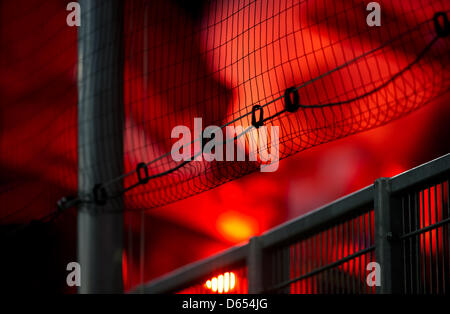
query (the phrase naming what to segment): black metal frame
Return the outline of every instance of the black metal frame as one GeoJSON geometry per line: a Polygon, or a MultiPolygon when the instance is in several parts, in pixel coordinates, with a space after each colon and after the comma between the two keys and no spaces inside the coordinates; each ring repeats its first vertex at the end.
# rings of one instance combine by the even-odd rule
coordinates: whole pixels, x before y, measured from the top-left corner
{"type": "MultiPolygon", "coordinates": [[[[447,190],[450,177],[450,154],[441,157],[392,178],[383,178],[376,180],[374,184],[320,208],[299,218],[286,223],[259,236],[251,238],[248,244],[230,249],[220,254],[184,267],[159,279],[150,282],[136,289],[145,293],[169,293],[178,291],[202,280],[220,269],[243,263],[247,266],[248,292],[252,294],[259,293],[289,293],[290,284],[321,273],[328,281],[334,277],[326,277],[330,270],[351,260],[367,254],[374,254],[375,260],[381,267],[381,286],[376,287],[376,293],[405,293],[406,279],[406,248],[403,239],[441,227],[448,231],[440,233],[449,235],[448,229],[450,221],[449,217],[432,225],[410,232],[405,233],[404,196],[416,189],[426,189],[438,182],[447,182],[447,190]],[[327,228],[341,228],[340,225],[347,222],[347,230],[356,217],[369,214],[368,227],[372,228],[370,219],[372,210],[374,218],[374,237],[362,249],[360,245],[358,251],[336,260],[328,265],[318,265],[308,273],[296,278],[290,278],[289,269],[292,259],[289,255],[289,245],[318,234],[327,228]],[[281,281],[274,283],[271,277],[274,265],[270,254],[274,251],[278,252],[282,265],[275,265],[280,273],[281,281]]],[[[345,293],[361,292],[353,285],[352,289],[341,289],[345,293]]],[[[319,292],[330,293],[340,292],[332,289],[323,289],[319,292]]],[[[444,195],[442,191],[442,207],[444,204],[444,195]]],[[[372,289],[361,291],[371,293],[372,289]]],[[[447,207],[449,196],[447,191],[447,207]]],[[[351,238],[347,234],[347,241],[351,238]]],[[[366,222],[364,217],[364,228],[366,222]]]]}

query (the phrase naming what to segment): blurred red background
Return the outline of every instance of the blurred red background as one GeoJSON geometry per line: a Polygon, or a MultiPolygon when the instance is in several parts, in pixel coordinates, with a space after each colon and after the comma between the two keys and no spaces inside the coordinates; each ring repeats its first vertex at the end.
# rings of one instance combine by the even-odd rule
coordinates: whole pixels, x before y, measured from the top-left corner
{"type": "MultiPolygon", "coordinates": [[[[193,197],[143,213],[128,213],[126,217],[125,240],[126,245],[124,275],[125,285],[128,289],[186,264],[208,256],[242,242],[271,228],[372,183],[378,177],[394,175],[449,152],[450,118],[449,97],[448,93],[432,103],[401,119],[384,126],[313,148],[281,161],[278,171],[268,174],[255,173],[193,197]],[[139,267],[143,258],[144,270],[139,267]]],[[[57,199],[76,192],[77,155],[76,150],[77,100],[76,77],[76,28],[66,27],[66,1],[30,1],[0,1],[0,92],[1,96],[0,115],[0,207],[0,224],[4,226],[24,223],[53,211],[57,199]]],[[[44,245],[48,246],[41,258],[54,258],[49,272],[64,274],[66,264],[76,259],[76,213],[73,209],[58,219],[44,245]]],[[[178,9],[192,20],[198,19],[198,11],[192,11],[183,3],[172,1],[168,6],[178,9]]],[[[218,89],[227,90],[229,84],[226,75],[211,83],[218,89]]],[[[55,279],[59,291],[74,291],[64,287],[65,275],[55,279]]],[[[5,258],[12,261],[23,257],[24,252],[12,251],[5,258]]],[[[168,126],[159,126],[152,131],[164,137],[168,126]]],[[[166,108],[163,100],[159,103],[152,103],[152,108],[166,108]]],[[[199,71],[213,71],[206,61],[199,71]]],[[[189,24],[181,32],[189,32],[189,24]]]]}

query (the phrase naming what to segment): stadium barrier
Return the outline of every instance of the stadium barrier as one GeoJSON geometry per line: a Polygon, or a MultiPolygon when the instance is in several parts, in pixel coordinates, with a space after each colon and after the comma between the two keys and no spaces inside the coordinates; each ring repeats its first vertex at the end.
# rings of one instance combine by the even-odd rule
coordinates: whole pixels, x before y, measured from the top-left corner
{"type": "Polygon", "coordinates": [[[253,238],[245,245],[234,247],[214,256],[188,265],[160,278],[137,287],[133,293],[313,293],[349,294],[392,293],[447,293],[450,288],[450,208],[449,201],[450,153],[392,178],[378,178],[374,184],[253,238]],[[233,273],[233,283],[229,280],[233,273]]]}

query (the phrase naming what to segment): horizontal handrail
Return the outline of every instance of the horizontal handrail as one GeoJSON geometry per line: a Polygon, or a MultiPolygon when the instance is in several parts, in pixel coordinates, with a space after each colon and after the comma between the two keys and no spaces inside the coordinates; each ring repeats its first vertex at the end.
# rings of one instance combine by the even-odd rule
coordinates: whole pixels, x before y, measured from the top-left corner
{"type": "Polygon", "coordinates": [[[167,293],[181,289],[192,283],[210,275],[219,268],[227,267],[245,261],[248,254],[248,244],[240,246],[236,246],[210,257],[187,265],[180,268],[158,278],[133,290],[132,293],[153,293],[151,294],[167,293]]]}
{"type": "Polygon", "coordinates": [[[392,193],[396,193],[401,191],[407,188],[417,185],[444,175],[448,172],[450,172],[450,153],[418,166],[393,177],[390,179],[391,191],[392,193]]]}
{"type": "Polygon", "coordinates": [[[326,224],[329,224],[345,216],[361,210],[361,207],[368,205],[373,201],[373,184],[321,207],[300,217],[285,223],[267,232],[260,236],[264,248],[287,241],[295,237],[318,228],[326,224]]]}

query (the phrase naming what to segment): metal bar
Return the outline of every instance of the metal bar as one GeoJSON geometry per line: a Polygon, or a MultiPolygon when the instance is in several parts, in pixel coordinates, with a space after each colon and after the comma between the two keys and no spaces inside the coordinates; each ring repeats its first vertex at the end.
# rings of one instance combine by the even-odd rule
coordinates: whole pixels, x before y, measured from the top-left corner
{"type": "MultiPolygon", "coordinates": [[[[413,244],[413,238],[410,238],[408,242],[409,246],[409,264],[410,270],[408,274],[409,275],[410,287],[410,294],[414,293],[414,268],[415,270],[414,263],[414,257],[418,254],[413,244]]],[[[407,198],[408,196],[408,230],[409,232],[412,230],[413,222],[412,224],[413,211],[411,201],[411,193],[408,193],[407,198]]],[[[406,242],[404,242],[405,244],[405,248],[406,246],[406,242]]],[[[405,258],[406,260],[406,256],[405,254],[405,258]]]]}
{"type": "MultiPolygon", "coordinates": [[[[416,293],[418,293],[422,291],[421,286],[420,276],[421,266],[420,251],[421,253],[420,246],[421,242],[420,241],[420,236],[416,237],[415,245],[416,249],[416,280],[417,284],[416,293]]],[[[419,229],[420,227],[420,204],[418,207],[419,201],[419,196],[420,196],[418,192],[415,192],[414,195],[415,220],[415,230],[419,229]]]]}
{"type": "MultiPolygon", "coordinates": [[[[289,251],[291,256],[289,268],[290,270],[290,275],[291,273],[294,278],[295,276],[295,263],[296,259],[295,252],[295,242],[292,246],[291,244],[289,251]]],[[[294,292],[295,294],[295,285],[296,284],[292,285],[290,293],[294,292]]]]}
{"type": "Polygon", "coordinates": [[[306,279],[311,277],[324,271],[329,270],[341,265],[354,258],[365,254],[368,252],[372,251],[376,248],[373,246],[371,246],[346,257],[324,266],[311,271],[307,273],[296,278],[291,279],[280,283],[275,285],[269,289],[269,292],[275,290],[282,288],[294,282],[306,279]]]}
{"type": "MultiPolygon", "coordinates": [[[[302,274],[306,273],[308,271],[307,266],[307,252],[306,239],[302,239],[300,243],[301,245],[302,262],[301,264],[302,274]]],[[[302,289],[302,293],[305,294],[308,292],[307,287],[308,289],[307,282],[305,281],[302,283],[301,281],[302,289]]]]}
{"type": "Polygon", "coordinates": [[[450,153],[431,161],[414,168],[391,178],[391,193],[395,193],[407,188],[410,188],[415,185],[420,184],[432,179],[443,176],[449,173],[450,169],[450,153]]]}
{"type": "MultiPolygon", "coordinates": [[[[435,232],[435,244],[436,252],[435,250],[436,256],[435,260],[436,264],[436,282],[437,294],[439,294],[441,289],[440,286],[441,282],[439,274],[439,228],[437,228],[435,232]]],[[[436,184],[433,188],[434,192],[434,209],[435,221],[439,221],[438,209],[438,205],[437,186],[436,184]]]]}
{"type": "MultiPolygon", "coordinates": [[[[325,264],[323,260],[323,243],[322,239],[323,235],[323,231],[321,231],[320,233],[319,231],[318,238],[319,243],[318,246],[318,252],[319,262],[317,267],[321,267],[325,264]]],[[[318,293],[324,293],[323,282],[323,274],[318,274],[318,280],[319,284],[318,289],[318,293]]]]}
{"type": "MultiPolygon", "coordinates": [[[[337,253],[339,242],[338,244],[337,233],[337,226],[333,226],[331,232],[331,240],[332,238],[331,245],[332,261],[335,261],[334,262],[338,260],[338,253],[337,253]]],[[[334,268],[330,268],[331,275],[331,279],[332,281],[330,282],[332,290],[331,291],[333,294],[336,293],[337,288],[336,284],[336,280],[338,276],[338,270],[334,268]]]]}
{"type": "Polygon", "coordinates": [[[436,223],[433,224],[421,229],[417,230],[414,231],[401,236],[402,239],[408,238],[413,236],[415,235],[422,234],[431,230],[438,228],[443,225],[448,224],[450,223],[450,218],[446,218],[448,219],[441,220],[440,222],[436,223]]]}
{"type": "MultiPolygon", "coordinates": [[[[349,228],[350,222],[348,221],[345,222],[346,228],[347,249],[346,256],[348,256],[351,254],[350,251],[350,233],[349,228]]],[[[350,265],[350,260],[347,264],[347,273],[346,292],[347,294],[350,293],[351,289],[350,278],[351,278],[350,265]]]]}
{"type": "MultiPolygon", "coordinates": [[[[291,279],[290,278],[290,268],[289,270],[290,261],[289,246],[285,246],[282,250],[282,258],[281,271],[282,279],[283,281],[291,279]]],[[[286,288],[281,291],[281,293],[285,294],[289,294],[290,292],[290,288],[288,285],[286,288]]]]}
{"type": "MultiPolygon", "coordinates": [[[[296,242],[295,246],[296,248],[296,271],[294,274],[295,277],[299,276],[301,273],[301,253],[300,248],[301,250],[300,242],[296,242]]],[[[296,284],[296,293],[300,293],[301,285],[298,281],[296,284]]]]}
{"type": "Polygon", "coordinates": [[[398,204],[398,198],[392,196],[390,182],[389,178],[382,178],[375,181],[375,198],[374,205],[375,233],[375,248],[376,261],[381,265],[381,286],[377,286],[377,293],[400,293],[402,285],[401,243],[400,239],[401,231],[401,204],[398,204]]]}
{"type": "MultiPolygon", "coordinates": [[[[361,216],[362,220],[362,236],[363,246],[364,250],[367,246],[366,239],[366,227],[365,218],[365,214],[364,212],[361,216]]],[[[360,256],[361,259],[364,258],[364,262],[362,263],[361,274],[364,274],[363,270],[367,269],[366,268],[367,262],[366,257],[367,256],[364,255],[360,256]]],[[[364,285],[365,289],[364,288],[364,293],[367,293],[367,285],[364,285]]],[[[362,282],[365,282],[365,279],[363,275],[362,282]]]]}
{"type": "MultiPolygon", "coordinates": [[[[140,240],[139,261],[139,282],[141,286],[142,288],[144,283],[145,263],[145,240],[146,236],[145,229],[145,219],[146,215],[144,211],[142,211],[140,217],[141,222],[140,231],[140,240]]],[[[141,293],[144,293],[143,289],[141,289],[141,293]]]]}
{"type": "MultiPolygon", "coordinates": [[[[352,263],[352,267],[353,265],[351,272],[353,274],[352,279],[352,293],[355,294],[356,292],[356,287],[355,283],[356,279],[356,259],[354,259],[352,263]]],[[[352,218],[351,221],[351,229],[352,247],[352,252],[355,252],[356,250],[356,243],[354,235],[354,233],[355,223],[354,225],[355,218],[352,218]]]]}
{"type": "MultiPolygon", "coordinates": [[[[308,237],[306,240],[307,253],[307,268],[309,272],[313,270],[314,269],[313,267],[312,244],[312,237],[308,237]]],[[[313,284],[312,278],[308,278],[307,282],[308,288],[308,293],[312,293],[313,289],[314,289],[313,284]]]]}
{"type": "MultiPolygon", "coordinates": [[[[447,242],[447,246],[446,250],[448,254],[447,255],[447,264],[448,270],[447,274],[450,274],[450,225],[447,225],[446,228],[446,237],[444,238],[447,242]]],[[[450,217],[450,180],[448,180],[446,181],[447,191],[447,217],[450,217]]],[[[447,290],[450,289],[450,284],[449,287],[446,287],[447,290]]]]}
{"type": "MultiPolygon", "coordinates": [[[[338,225],[339,231],[339,241],[340,251],[338,257],[339,259],[343,259],[344,253],[344,230],[343,225],[342,223],[338,225]]],[[[345,293],[345,286],[344,284],[345,280],[345,276],[343,268],[343,264],[342,263],[342,267],[339,273],[339,283],[340,291],[341,293],[345,293]]]]}
{"type": "MultiPolygon", "coordinates": [[[[447,293],[446,292],[446,280],[447,275],[446,270],[446,245],[445,247],[446,241],[445,237],[446,235],[446,229],[444,225],[442,228],[442,256],[441,254],[442,259],[442,263],[443,267],[442,266],[443,280],[443,294],[447,293]]],[[[445,182],[440,183],[441,199],[441,209],[442,219],[444,219],[444,204],[445,206],[444,197],[444,186],[445,182]]]]}
{"type": "Polygon", "coordinates": [[[252,237],[249,242],[248,254],[247,259],[248,294],[258,294],[263,292],[264,288],[264,282],[263,257],[263,252],[261,243],[259,237],[252,237]]]}
{"type": "Polygon", "coordinates": [[[354,212],[360,211],[361,207],[372,203],[373,199],[373,187],[372,185],[351,194],[332,203],[315,210],[299,218],[284,224],[260,236],[262,241],[263,247],[265,248],[275,244],[279,245],[282,241],[287,241],[299,235],[311,230],[314,230],[326,224],[330,224],[345,215],[350,215],[354,212]]]}
{"type": "MultiPolygon", "coordinates": [[[[423,293],[426,294],[427,292],[426,268],[426,244],[425,242],[426,238],[423,234],[421,235],[422,241],[421,240],[422,246],[422,259],[423,287],[423,293]]],[[[420,204],[422,205],[420,211],[422,215],[422,227],[424,227],[426,223],[425,222],[425,192],[421,190],[422,199],[420,204]]]]}
{"type": "MultiPolygon", "coordinates": [[[[274,264],[272,264],[272,270],[275,274],[275,279],[274,283],[280,282],[281,280],[281,272],[280,268],[281,262],[281,257],[280,248],[276,248],[273,254],[274,254],[275,257],[274,264]]],[[[279,291],[276,292],[279,293],[279,291]]]]}
{"type": "Polygon", "coordinates": [[[275,282],[276,284],[276,271],[274,271],[274,265],[276,265],[276,252],[272,252],[274,253],[269,255],[270,256],[269,273],[271,277],[270,286],[272,286],[275,282]]]}
{"type": "MultiPolygon", "coordinates": [[[[318,261],[317,260],[318,256],[317,247],[317,235],[315,235],[312,237],[313,247],[312,255],[313,261],[313,269],[317,269],[319,266],[317,265],[318,261]]],[[[314,280],[313,282],[314,286],[313,291],[315,293],[317,293],[319,289],[318,286],[318,275],[316,276],[314,276],[314,280]]]]}
{"type": "MultiPolygon", "coordinates": [[[[408,267],[407,266],[407,262],[406,258],[407,254],[406,247],[407,247],[406,242],[405,240],[402,244],[402,251],[403,249],[402,256],[403,276],[404,280],[403,287],[405,293],[407,293],[408,289],[408,275],[407,271],[408,267]]],[[[407,220],[405,214],[406,210],[405,203],[405,197],[402,197],[401,200],[402,208],[401,206],[402,220],[403,221],[402,228],[402,234],[406,234],[406,222],[407,220]]],[[[410,224],[407,225],[410,226],[410,224]]]]}
{"type": "MultiPolygon", "coordinates": [[[[187,265],[159,278],[152,281],[144,285],[143,289],[144,293],[151,293],[156,294],[165,293],[169,293],[185,287],[187,285],[205,277],[211,274],[218,269],[232,266],[241,263],[245,263],[248,253],[249,245],[245,245],[232,248],[209,258],[187,265]]],[[[139,293],[142,288],[138,287],[130,293],[139,293]]],[[[249,268],[247,272],[251,272],[249,268]]]]}
{"type": "MultiPolygon", "coordinates": [[[[433,232],[429,231],[429,260],[430,280],[430,292],[433,293],[433,288],[434,290],[433,283],[433,263],[432,244],[432,233],[433,232]]],[[[427,202],[428,210],[428,225],[432,225],[431,198],[431,189],[429,186],[426,190],[428,195],[428,204],[427,202]]]]}
{"type": "MultiPolygon", "coordinates": [[[[79,92],[78,115],[78,187],[80,199],[85,199],[86,195],[90,195],[94,186],[123,174],[123,122],[124,118],[123,93],[123,1],[108,1],[80,0],[81,12],[81,24],[79,28],[78,49],[78,88],[79,92]]],[[[100,208],[93,203],[81,203],[78,213],[78,259],[81,265],[81,282],[80,293],[123,293],[122,270],[123,236],[123,203],[120,197],[100,208]]],[[[122,182],[118,181],[112,188],[111,194],[122,189],[122,182]]]]}
{"type": "MultiPolygon", "coordinates": [[[[361,216],[359,216],[357,217],[358,237],[358,251],[361,251],[362,249],[362,235],[365,233],[361,232],[362,225],[361,220],[361,216]]],[[[362,281],[363,283],[363,277],[362,279],[363,273],[362,260],[361,256],[358,256],[359,272],[359,278],[358,293],[360,294],[362,293],[361,288],[362,288],[361,283],[362,281]]]]}
{"type": "MultiPolygon", "coordinates": [[[[327,229],[323,232],[325,233],[324,238],[325,236],[325,257],[322,266],[327,264],[329,259],[328,245],[330,242],[328,241],[329,237],[328,238],[329,232],[331,230],[327,229]]],[[[326,294],[328,293],[329,283],[329,275],[328,271],[325,271],[324,274],[325,287],[323,292],[326,294]]]]}

